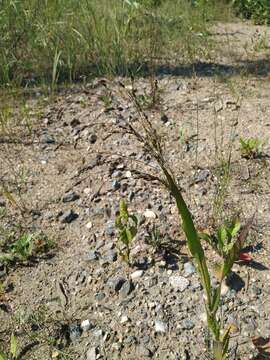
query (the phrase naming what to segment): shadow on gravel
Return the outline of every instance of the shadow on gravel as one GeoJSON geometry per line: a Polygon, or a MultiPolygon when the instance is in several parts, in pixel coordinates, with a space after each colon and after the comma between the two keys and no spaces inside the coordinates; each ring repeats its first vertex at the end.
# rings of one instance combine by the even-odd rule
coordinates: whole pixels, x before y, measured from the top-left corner
{"type": "MultiPolygon", "coordinates": [[[[197,62],[192,64],[171,66],[162,65],[157,68],[157,75],[170,75],[186,77],[191,77],[195,75],[201,77],[225,76],[242,75],[251,75],[260,77],[264,77],[270,74],[270,58],[266,58],[258,60],[251,61],[249,60],[243,61],[238,64],[234,65],[228,65],[210,62],[197,62]]],[[[147,76],[147,70],[146,73],[147,76]]]]}

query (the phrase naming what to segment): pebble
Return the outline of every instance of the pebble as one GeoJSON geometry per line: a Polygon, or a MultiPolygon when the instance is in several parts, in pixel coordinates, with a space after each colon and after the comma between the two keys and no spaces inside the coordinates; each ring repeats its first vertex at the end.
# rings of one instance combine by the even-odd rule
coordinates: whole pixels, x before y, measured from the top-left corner
{"type": "Polygon", "coordinates": [[[117,254],[116,250],[112,249],[108,250],[106,254],[103,257],[103,261],[107,263],[111,263],[116,261],[117,259],[117,254]]]}
{"type": "Polygon", "coordinates": [[[221,286],[221,296],[225,296],[228,292],[230,289],[227,285],[223,282],[221,286]]]}
{"type": "Polygon", "coordinates": [[[107,284],[111,290],[112,290],[116,292],[120,290],[123,285],[126,281],[123,277],[118,276],[116,277],[110,278],[107,282],[107,284]]]}
{"type": "Polygon", "coordinates": [[[72,342],[75,342],[79,337],[80,339],[81,333],[81,329],[79,325],[77,324],[72,324],[70,325],[69,326],[69,337],[72,342]]]}
{"type": "Polygon", "coordinates": [[[116,180],[115,179],[112,183],[112,190],[115,191],[119,190],[121,186],[120,182],[116,180]]]}
{"type": "Polygon", "coordinates": [[[135,280],[139,278],[143,275],[144,271],[142,270],[136,270],[138,271],[134,271],[130,276],[132,280],[135,280]]]}
{"type": "Polygon", "coordinates": [[[97,360],[97,351],[96,347],[93,347],[88,350],[86,355],[87,359],[88,360],[97,360]]]}
{"type": "Polygon", "coordinates": [[[155,320],[155,331],[157,332],[166,333],[168,330],[168,325],[164,322],[160,320],[155,320]]]}
{"type": "Polygon", "coordinates": [[[187,276],[191,275],[195,273],[195,268],[192,263],[188,262],[184,264],[184,269],[185,273],[187,276]]]}
{"type": "Polygon", "coordinates": [[[123,324],[129,321],[129,320],[128,316],[124,315],[123,315],[120,320],[120,323],[123,324]]]}
{"type": "Polygon", "coordinates": [[[80,326],[81,326],[82,331],[87,331],[91,328],[93,327],[93,326],[89,320],[87,319],[88,320],[84,320],[82,321],[80,326]]]}
{"type": "Polygon", "coordinates": [[[92,135],[91,133],[89,137],[89,141],[92,145],[93,144],[97,141],[97,135],[92,133],[92,135]]]}
{"type": "Polygon", "coordinates": [[[77,214],[71,209],[66,211],[59,217],[59,221],[62,223],[70,223],[76,219],[78,218],[78,214],[77,214]]]}
{"type": "Polygon", "coordinates": [[[47,144],[51,144],[55,143],[55,141],[53,137],[46,133],[42,135],[41,138],[41,143],[47,144]]]}
{"type": "Polygon", "coordinates": [[[85,225],[87,229],[91,229],[93,225],[91,221],[89,222],[85,225]]]}
{"type": "Polygon", "coordinates": [[[155,219],[156,218],[156,214],[152,211],[148,209],[144,212],[144,213],[143,215],[147,218],[151,219],[155,219]]]}
{"type": "Polygon", "coordinates": [[[195,326],[194,322],[192,320],[186,319],[185,321],[184,319],[183,325],[183,329],[186,330],[190,330],[194,328],[195,326]]]}
{"type": "Polygon", "coordinates": [[[164,113],[161,117],[161,119],[160,119],[163,124],[166,124],[169,120],[167,115],[165,114],[164,113]]]}
{"type": "Polygon", "coordinates": [[[115,234],[115,225],[113,221],[108,221],[106,224],[106,229],[105,231],[107,235],[112,236],[115,234]]]}
{"type": "Polygon", "coordinates": [[[128,280],[126,281],[125,281],[121,288],[119,292],[119,295],[123,298],[127,297],[132,291],[134,288],[134,286],[132,282],[128,280]]]}
{"type": "Polygon", "coordinates": [[[102,301],[105,297],[106,295],[102,292],[97,293],[95,295],[95,299],[98,301],[102,301]]]}
{"type": "Polygon", "coordinates": [[[205,170],[201,170],[196,176],[195,179],[195,183],[203,182],[203,181],[207,180],[208,176],[209,178],[210,172],[208,169],[203,169],[205,170]]]}
{"type": "Polygon", "coordinates": [[[170,284],[177,290],[180,290],[178,291],[183,292],[189,285],[189,279],[188,281],[185,277],[179,276],[171,276],[169,279],[170,284]]]}
{"type": "Polygon", "coordinates": [[[79,199],[80,197],[79,195],[72,191],[68,193],[63,196],[62,200],[64,203],[71,202],[72,202],[79,199]]]}
{"type": "Polygon", "coordinates": [[[94,261],[99,259],[99,255],[100,255],[97,251],[93,250],[94,251],[90,251],[87,255],[87,261],[94,261]]]}

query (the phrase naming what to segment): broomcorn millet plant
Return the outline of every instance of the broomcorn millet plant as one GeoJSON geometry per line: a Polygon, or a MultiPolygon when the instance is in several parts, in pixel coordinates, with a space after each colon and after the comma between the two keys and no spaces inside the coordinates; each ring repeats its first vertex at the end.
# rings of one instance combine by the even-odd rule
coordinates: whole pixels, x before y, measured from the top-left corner
{"type": "Polygon", "coordinates": [[[221,289],[223,281],[230,272],[234,263],[238,259],[250,226],[250,223],[240,232],[240,223],[236,222],[231,228],[222,228],[217,236],[219,246],[222,254],[219,266],[219,280],[216,286],[211,281],[209,265],[207,261],[206,254],[201,241],[204,237],[197,231],[190,211],[182,195],[181,189],[173,173],[165,159],[164,150],[161,137],[148,118],[146,113],[142,109],[140,104],[137,100],[135,91],[132,90],[128,92],[130,98],[135,105],[139,116],[139,123],[142,129],[138,129],[128,121],[121,126],[123,132],[134,136],[142,144],[144,148],[156,161],[162,173],[162,177],[153,176],[150,174],[141,173],[142,177],[154,180],[158,180],[172,195],[176,203],[183,230],[185,234],[189,251],[194,261],[195,266],[205,293],[205,308],[208,328],[212,336],[212,353],[215,360],[224,360],[228,358],[228,353],[231,327],[222,328],[222,320],[219,312],[221,305],[221,289]]]}

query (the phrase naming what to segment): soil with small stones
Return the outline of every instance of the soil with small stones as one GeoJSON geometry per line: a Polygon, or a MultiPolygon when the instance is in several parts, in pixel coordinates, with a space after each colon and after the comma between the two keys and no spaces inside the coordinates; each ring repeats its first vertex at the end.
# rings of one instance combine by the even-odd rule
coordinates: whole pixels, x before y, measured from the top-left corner
{"type": "MultiPolygon", "coordinates": [[[[122,125],[128,122],[141,131],[138,111],[128,96],[131,86],[130,80],[117,78],[112,81],[102,79],[83,86],[74,86],[50,97],[42,110],[42,118],[35,121],[30,136],[18,126],[15,136],[3,135],[0,144],[0,177],[2,183],[7,184],[16,201],[4,196],[0,198],[1,213],[0,224],[4,229],[21,221],[33,232],[41,231],[58,244],[49,254],[8,269],[1,268],[2,291],[0,297],[0,338],[7,348],[11,332],[15,332],[22,359],[149,359],[210,359],[207,349],[208,335],[206,331],[203,301],[203,291],[187,250],[183,233],[179,225],[176,206],[170,194],[157,182],[143,177],[140,172],[161,176],[157,165],[135,138],[122,132],[122,125]],[[132,266],[127,266],[120,258],[116,248],[117,232],[114,225],[121,198],[125,198],[130,211],[140,215],[141,224],[131,250],[132,266]],[[161,236],[146,242],[146,235],[152,225],[159,229],[161,236]]],[[[269,212],[270,208],[269,178],[270,170],[269,155],[270,102],[269,62],[266,43],[262,52],[253,48],[256,38],[264,39],[266,28],[243,24],[228,24],[218,28],[214,35],[224,47],[217,64],[199,63],[192,76],[186,73],[181,76],[169,68],[157,78],[159,102],[148,109],[150,88],[149,79],[137,79],[135,83],[136,93],[149,119],[163,136],[166,158],[180,184],[198,227],[209,228],[212,223],[239,213],[243,223],[255,213],[255,218],[248,239],[248,250],[253,260],[246,264],[236,264],[222,291],[223,316],[226,324],[233,324],[230,359],[263,359],[252,343],[252,337],[270,338],[269,212]],[[238,143],[240,138],[255,137],[265,142],[259,157],[252,159],[242,159],[238,143]],[[231,148],[231,166],[227,188],[224,184],[225,175],[222,171],[222,161],[227,159],[231,148]],[[214,205],[216,198],[223,205],[221,214],[214,205]],[[227,44],[231,52],[225,51],[227,44]]],[[[34,107],[44,97],[37,93],[28,99],[28,105],[34,107]]]]}

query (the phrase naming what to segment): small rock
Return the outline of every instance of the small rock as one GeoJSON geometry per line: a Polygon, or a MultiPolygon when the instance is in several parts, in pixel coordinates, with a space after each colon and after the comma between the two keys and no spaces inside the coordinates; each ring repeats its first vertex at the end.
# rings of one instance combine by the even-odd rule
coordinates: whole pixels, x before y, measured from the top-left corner
{"type": "Polygon", "coordinates": [[[184,319],[183,325],[183,329],[186,330],[190,330],[194,328],[195,326],[194,322],[192,320],[186,319],[185,321],[184,319]]]}
{"type": "Polygon", "coordinates": [[[164,322],[160,320],[155,320],[155,331],[157,332],[166,333],[168,330],[168,325],[164,322]]]}
{"type": "Polygon", "coordinates": [[[123,315],[120,320],[120,323],[123,324],[129,321],[129,320],[128,316],[124,315],[123,315]]]}
{"type": "Polygon", "coordinates": [[[95,347],[90,348],[87,352],[87,356],[86,354],[87,360],[97,360],[97,348],[95,347]]]}
{"type": "Polygon", "coordinates": [[[69,337],[72,342],[74,342],[80,338],[82,330],[81,332],[81,330],[80,326],[77,324],[72,324],[70,325],[69,326],[69,337]]]}
{"type": "Polygon", "coordinates": [[[120,182],[116,180],[115,179],[112,183],[112,190],[115,191],[119,190],[121,186],[120,182]]]}
{"type": "Polygon", "coordinates": [[[90,134],[89,138],[89,142],[92,144],[94,144],[97,140],[97,135],[95,134],[90,134]]]}
{"type": "Polygon", "coordinates": [[[134,272],[130,275],[130,276],[132,280],[135,280],[139,278],[143,275],[144,271],[142,270],[138,270],[134,272]]]}
{"type": "Polygon", "coordinates": [[[59,221],[62,223],[70,223],[76,219],[78,218],[78,214],[77,214],[71,209],[72,210],[68,210],[62,214],[59,218],[59,221]]]}
{"type": "Polygon", "coordinates": [[[44,133],[41,137],[41,143],[46,144],[51,144],[55,143],[55,139],[54,141],[53,137],[46,133],[44,133]]]}
{"type": "Polygon", "coordinates": [[[103,258],[104,262],[111,263],[116,261],[117,259],[117,253],[114,249],[110,249],[110,251],[109,249],[105,256],[103,256],[103,258]]]}
{"type": "Polygon", "coordinates": [[[208,176],[209,178],[210,172],[208,169],[203,169],[205,170],[201,170],[196,176],[195,179],[195,183],[203,182],[203,181],[207,180],[208,176]]]}
{"type": "Polygon", "coordinates": [[[80,196],[74,192],[72,191],[68,193],[63,196],[62,200],[64,203],[71,202],[72,202],[80,198],[80,196]]]}
{"type": "Polygon", "coordinates": [[[70,126],[73,128],[79,125],[80,125],[80,121],[76,118],[73,118],[70,122],[70,126]]]}
{"type": "Polygon", "coordinates": [[[195,268],[192,263],[188,262],[184,264],[184,269],[185,273],[187,276],[191,275],[195,273],[195,268]]]}
{"type": "Polygon", "coordinates": [[[106,296],[103,292],[100,292],[95,294],[95,299],[98,301],[102,301],[106,296]]]}
{"type": "Polygon", "coordinates": [[[163,124],[166,124],[169,120],[167,115],[165,114],[164,113],[161,117],[161,119],[160,119],[163,124]]]}
{"type": "Polygon", "coordinates": [[[93,326],[89,320],[88,319],[83,321],[82,321],[80,326],[81,326],[82,331],[87,331],[91,328],[93,327],[93,326]]]}
{"type": "Polygon", "coordinates": [[[84,226],[88,229],[91,229],[93,225],[91,221],[89,222],[84,226]]]}
{"type": "Polygon", "coordinates": [[[116,292],[118,292],[126,281],[123,277],[121,277],[117,276],[117,277],[110,278],[107,282],[108,287],[112,290],[116,292]]]}
{"type": "Polygon", "coordinates": [[[128,280],[129,281],[125,281],[121,288],[119,292],[119,295],[123,298],[127,297],[132,291],[134,288],[134,286],[132,282],[128,280]]]}
{"type": "Polygon", "coordinates": [[[147,209],[144,213],[143,215],[147,218],[155,219],[156,218],[156,214],[152,211],[149,209],[147,209]]]}
{"type": "Polygon", "coordinates": [[[103,333],[102,329],[98,329],[94,331],[93,334],[95,337],[99,338],[103,336],[103,333]]]}
{"type": "Polygon", "coordinates": [[[6,205],[6,201],[2,198],[0,198],[0,207],[5,207],[6,205]]]}
{"type": "Polygon", "coordinates": [[[94,261],[99,259],[99,255],[100,255],[97,251],[93,250],[94,251],[90,251],[87,255],[87,261],[94,261]]]}
{"type": "Polygon", "coordinates": [[[155,276],[151,277],[148,281],[148,287],[152,287],[158,284],[158,276],[155,276]]]}
{"type": "Polygon", "coordinates": [[[106,234],[110,236],[114,236],[115,232],[115,225],[113,221],[108,221],[106,224],[106,228],[105,230],[106,234]]]}
{"type": "Polygon", "coordinates": [[[180,290],[178,291],[183,292],[189,285],[189,279],[188,281],[185,277],[179,276],[171,276],[169,279],[170,284],[177,290],[180,290]]]}
{"type": "Polygon", "coordinates": [[[221,296],[225,296],[228,292],[230,289],[225,283],[222,283],[221,288],[221,296]]]}

